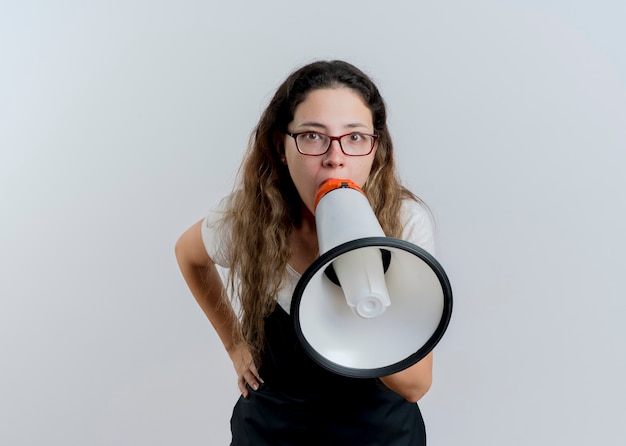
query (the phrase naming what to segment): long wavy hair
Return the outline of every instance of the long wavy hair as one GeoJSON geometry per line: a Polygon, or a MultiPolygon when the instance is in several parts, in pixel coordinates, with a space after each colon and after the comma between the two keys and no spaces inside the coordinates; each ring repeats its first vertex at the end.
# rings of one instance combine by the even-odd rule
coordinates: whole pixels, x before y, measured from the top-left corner
{"type": "Polygon", "coordinates": [[[284,280],[284,272],[291,254],[290,235],[293,228],[299,226],[302,220],[302,203],[285,164],[281,162],[284,152],[284,140],[288,125],[293,119],[296,108],[312,90],[331,88],[349,88],[359,94],[372,112],[374,129],[379,136],[372,169],[363,189],[386,235],[394,238],[401,235],[400,209],[403,198],[419,199],[401,185],[395,168],[392,141],[387,126],[387,115],[384,101],[372,80],[358,68],[344,61],[315,61],[294,71],[278,88],[251,135],[248,149],[238,174],[238,184],[231,197],[230,205],[221,220],[229,230],[230,240],[228,286],[231,295],[235,297],[240,311],[239,335],[247,342],[258,365],[264,344],[264,318],[275,309],[277,294],[284,280]]]}

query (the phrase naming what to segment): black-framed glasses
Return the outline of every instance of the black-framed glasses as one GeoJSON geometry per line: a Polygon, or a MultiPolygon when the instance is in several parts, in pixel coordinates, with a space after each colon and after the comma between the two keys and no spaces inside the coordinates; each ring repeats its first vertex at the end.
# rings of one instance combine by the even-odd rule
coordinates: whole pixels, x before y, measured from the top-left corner
{"type": "Polygon", "coordinates": [[[319,156],[325,154],[329,149],[334,140],[338,141],[341,149],[344,154],[350,156],[364,156],[368,155],[373,151],[378,135],[357,132],[353,132],[338,136],[330,136],[322,133],[309,131],[309,132],[294,133],[286,132],[287,135],[292,137],[295,141],[297,150],[303,155],[314,156],[319,156]]]}

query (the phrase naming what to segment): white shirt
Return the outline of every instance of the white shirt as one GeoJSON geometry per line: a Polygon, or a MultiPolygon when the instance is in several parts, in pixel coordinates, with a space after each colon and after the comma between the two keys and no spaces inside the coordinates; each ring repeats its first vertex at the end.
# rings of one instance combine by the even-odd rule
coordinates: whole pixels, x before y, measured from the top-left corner
{"type": "MultiPolygon", "coordinates": [[[[403,229],[401,238],[425,250],[432,255],[435,256],[435,246],[434,225],[431,214],[425,206],[413,200],[407,199],[402,202],[400,217],[403,229]]],[[[229,268],[229,238],[226,232],[228,228],[218,225],[223,210],[228,205],[229,197],[225,197],[219,204],[204,220],[202,226],[202,238],[209,257],[218,265],[224,268],[229,268]]],[[[286,312],[290,311],[292,296],[296,286],[302,276],[287,264],[282,288],[278,292],[277,301],[286,312]]]]}

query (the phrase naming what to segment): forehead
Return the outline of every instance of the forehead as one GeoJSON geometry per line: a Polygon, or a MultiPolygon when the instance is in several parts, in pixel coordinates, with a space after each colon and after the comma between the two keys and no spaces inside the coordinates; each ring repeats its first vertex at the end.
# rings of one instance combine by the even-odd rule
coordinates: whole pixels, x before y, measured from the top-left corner
{"type": "Polygon", "coordinates": [[[308,93],[303,100],[296,108],[294,112],[294,122],[297,124],[306,121],[318,122],[324,124],[328,122],[338,123],[342,122],[349,123],[360,123],[371,126],[373,120],[371,111],[359,93],[352,89],[345,87],[317,89],[308,93]]]}

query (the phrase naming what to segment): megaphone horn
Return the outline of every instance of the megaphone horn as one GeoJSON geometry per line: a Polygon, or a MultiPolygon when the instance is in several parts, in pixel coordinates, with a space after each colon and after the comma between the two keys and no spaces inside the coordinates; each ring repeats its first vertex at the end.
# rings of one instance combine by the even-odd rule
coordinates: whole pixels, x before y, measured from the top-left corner
{"type": "Polygon", "coordinates": [[[452,308],[452,293],[448,279],[442,267],[432,255],[416,245],[396,238],[386,237],[363,191],[350,180],[332,179],[324,183],[316,194],[315,215],[320,256],[302,275],[292,297],[291,312],[297,337],[303,348],[312,359],[330,371],[346,376],[368,378],[384,376],[404,369],[416,363],[428,354],[440,340],[448,326],[452,308]]]}
{"type": "MultiPolygon", "coordinates": [[[[384,237],[384,233],[368,202],[367,198],[359,187],[351,181],[331,179],[325,182],[318,190],[315,202],[315,215],[320,253],[324,253],[335,247],[359,238],[375,236],[384,237]],[[329,192],[333,195],[331,199],[323,199],[329,192]]],[[[334,260],[332,264],[325,272],[332,281],[332,271],[343,291],[347,304],[356,315],[363,318],[379,317],[390,304],[388,293],[384,278],[382,254],[373,250],[350,252],[334,260]]]]}

